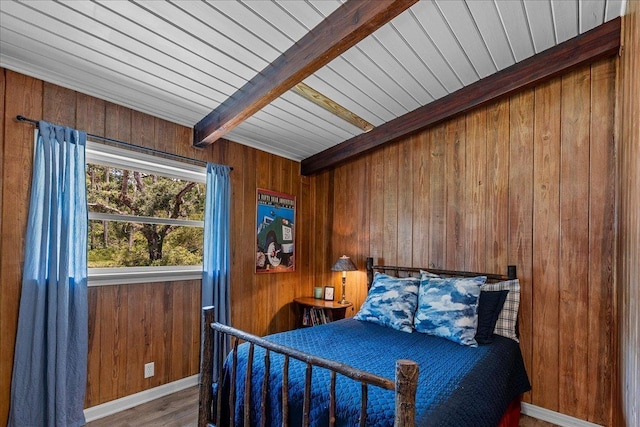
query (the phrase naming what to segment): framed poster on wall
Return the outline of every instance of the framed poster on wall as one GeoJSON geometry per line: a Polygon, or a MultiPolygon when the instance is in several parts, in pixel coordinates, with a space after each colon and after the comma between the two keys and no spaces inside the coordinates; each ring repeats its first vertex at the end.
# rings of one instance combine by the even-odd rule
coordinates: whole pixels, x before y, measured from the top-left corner
{"type": "Polygon", "coordinates": [[[257,214],[256,229],[257,233],[256,244],[256,273],[290,272],[295,270],[295,196],[263,189],[257,189],[257,214]]]}

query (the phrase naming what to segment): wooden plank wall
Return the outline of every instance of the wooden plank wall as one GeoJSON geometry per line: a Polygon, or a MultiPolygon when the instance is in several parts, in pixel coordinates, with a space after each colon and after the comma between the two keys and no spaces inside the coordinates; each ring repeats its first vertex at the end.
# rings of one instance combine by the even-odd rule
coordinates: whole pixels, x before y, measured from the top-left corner
{"type": "MultiPolygon", "coordinates": [[[[0,424],[6,424],[19,300],[33,148],[33,126],[13,120],[19,115],[74,127],[85,131],[184,156],[232,165],[231,259],[232,279],[232,324],[260,335],[294,328],[295,323],[290,302],[295,296],[312,294],[309,270],[310,247],[306,238],[312,225],[309,214],[311,191],[308,178],[299,176],[299,163],[223,140],[206,149],[196,149],[191,146],[191,130],[126,108],[7,70],[0,69],[1,146],[0,225],[2,231],[0,245],[0,424]],[[296,238],[297,272],[255,276],[255,271],[256,187],[291,193],[296,196],[298,204],[296,238]]],[[[91,288],[89,294],[90,308],[88,385],[85,406],[92,406],[197,373],[199,360],[200,281],[136,284],[91,288]],[[143,363],[155,361],[155,377],[143,379],[143,363]]]]}
{"type": "Polygon", "coordinates": [[[612,425],[616,376],[614,280],[615,255],[616,177],[614,126],[616,59],[607,59],[458,117],[312,178],[316,199],[315,270],[320,281],[339,284],[339,275],[329,271],[331,262],[344,252],[355,260],[361,271],[349,274],[347,296],[359,307],[366,295],[365,256],[373,256],[377,263],[506,273],[507,264],[516,264],[522,285],[520,326],[521,346],[534,389],[524,397],[526,402],[599,424],[612,425]]]}
{"type": "Polygon", "coordinates": [[[640,95],[640,1],[629,1],[623,23],[623,49],[621,61],[619,107],[621,119],[619,167],[620,185],[620,204],[618,249],[619,253],[617,274],[619,290],[618,296],[620,319],[620,339],[619,343],[621,410],[617,425],[635,426],[640,425],[640,263],[640,95]]]}

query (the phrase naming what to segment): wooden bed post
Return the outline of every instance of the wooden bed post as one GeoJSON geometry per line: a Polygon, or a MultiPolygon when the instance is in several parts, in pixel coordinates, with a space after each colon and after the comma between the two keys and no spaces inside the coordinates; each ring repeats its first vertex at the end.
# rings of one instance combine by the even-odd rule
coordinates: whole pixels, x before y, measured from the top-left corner
{"type": "Polygon", "coordinates": [[[396,388],[395,411],[395,418],[394,427],[413,427],[415,424],[415,404],[417,384],[419,372],[419,367],[417,363],[409,360],[398,360],[396,363],[396,376],[395,380],[396,388]]]}
{"type": "Polygon", "coordinates": [[[200,372],[201,374],[199,392],[199,402],[198,427],[206,427],[209,421],[212,420],[212,400],[213,402],[212,389],[213,359],[213,331],[210,325],[214,322],[214,306],[202,307],[202,331],[201,335],[202,339],[201,346],[201,367],[200,372]]]}

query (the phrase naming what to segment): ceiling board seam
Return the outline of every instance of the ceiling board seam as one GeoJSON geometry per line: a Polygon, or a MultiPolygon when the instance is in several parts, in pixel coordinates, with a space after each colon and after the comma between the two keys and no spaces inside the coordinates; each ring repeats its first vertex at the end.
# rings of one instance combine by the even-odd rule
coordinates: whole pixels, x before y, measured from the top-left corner
{"type": "MultiPolygon", "coordinates": [[[[204,83],[199,79],[195,79],[166,66],[161,62],[150,59],[146,56],[140,56],[137,52],[119,45],[117,45],[93,32],[85,30],[72,24],[67,25],[79,32],[101,41],[114,47],[115,49],[123,51],[133,56],[138,56],[142,61],[151,63],[168,72],[207,88],[213,92],[217,93],[223,97],[228,97],[229,95],[210,85],[204,83]]],[[[82,43],[78,43],[76,40],[57,34],[57,36],[69,41],[88,50],[96,52],[110,58],[116,62],[123,64],[128,65],[141,71],[146,71],[146,70],[108,54],[100,52],[93,48],[82,43]]],[[[160,55],[164,55],[184,64],[184,62],[164,53],[146,43],[132,37],[117,29],[100,21],[100,24],[112,31],[132,40],[136,43],[146,46],[160,55]]],[[[186,86],[177,83],[173,79],[172,83],[186,91],[194,93],[198,95],[203,95],[200,91],[193,90],[186,86]]],[[[91,17],[75,9],[71,9],[65,4],[60,4],[73,12],[85,17],[89,20],[95,21],[91,17]]],[[[150,73],[157,78],[167,81],[166,78],[159,75],[150,73]]],[[[52,19],[57,19],[55,17],[43,12],[39,12],[52,19]]],[[[207,73],[202,73],[216,80],[222,81],[207,73]]],[[[79,57],[78,54],[73,56],[79,57]]]]}
{"type": "MultiPolygon", "coordinates": [[[[81,56],[75,55],[48,44],[41,40],[34,39],[25,35],[19,34],[21,37],[41,43],[45,45],[53,51],[57,51],[61,55],[66,55],[78,58],[79,61],[112,71],[113,73],[127,77],[132,80],[140,83],[141,85],[146,86],[153,90],[157,90],[157,87],[147,81],[141,80],[131,76],[130,74],[125,74],[108,66],[103,63],[98,63],[81,56]]],[[[208,108],[210,106],[203,104],[201,104],[193,98],[186,98],[168,90],[163,92],[171,95],[176,98],[182,99],[199,105],[204,108],[208,108]]],[[[43,53],[30,51],[24,48],[24,46],[16,46],[16,48],[24,51],[31,52],[35,55],[46,57],[52,61],[58,62],[58,60],[50,56],[45,56],[43,53]]],[[[128,66],[139,71],[145,71],[141,69],[116,59],[115,61],[128,66]]],[[[161,77],[155,76],[157,79],[162,80],[174,86],[181,87],[161,77]]],[[[115,59],[107,55],[101,54],[102,56],[113,59],[115,59]]],[[[197,92],[185,89],[186,91],[197,94],[197,92]]],[[[82,71],[89,74],[94,74],[87,70],[82,71]]],[[[6,28],[3,30],[13,32],[13,30],[6,28]]],[[[124,86],[124,83],[116,82],[112,82],[124,86]]],[[[65,37],[57,36],[61,38],[70,41],[65,37]]],[[[24,22],[23,20],[19,19],[20,21],[24,22]]]]}
{"type": "MultiPolygon", "coordinates": [[[[366,80],[367,80],[375,86],[379,86],[368,77],[364,74],[354,65],[345,59],[341,55],[334,60],[343,60],[346,65],[354,70],[361,76],[366,80]]],[[[393,111],[389,110],[383,103],[378,103],[382,109],[386,111],[392,116],[394,115],[393,111]]],[[[374,98],[369,95],[367,91],[362,92],[374,102],[378,102],[374,98]]],[[[340,75],[342,74],[336,71],[333,67],[332,69],[336,74],[340,75]]],[[[343,76],[344,79],[348,81],[353,80],[358,80],[356,79],[348,79],[343,76]]],[[[357,89],[361,90],[359,87],[354,85],[357,89]]],[[[398,105],[402,107],[401,103],[398,105]]]]}
{"type": "Polygon", "coordinates": [[[558,30],[556,21],[557,19],[553,0],[550,0],[551,13],[552,19],[553,34],[554,40],[554,45],[558,44],[559,35],[558,37],[558,30]]]}
{"type": "MultiPolygon", "coordinates": [[[[259,18],[269,26],[281,34],[287,39],[289,40],[291,44],[295,44],[297,40],[296,40],[291,37],[286,33],[272,23],[259,13],[249,6],[249,4],[241,0],[237,2],[242,5],[252,13],[259,18]]],[[[280,53],[282,53],[287,50],[283,50],[278,48],[266,40],[263,39],[265,43],[269,44],[272,48],[280,53]]],[[[287,46],[288,49],[291,46],[287,46]]]]}
{"type": "Polygon", "coordinates": [[[475,65],[471,60],[468,55],[457,36],[451,27],[449,22],[441,9],[441,8],[437,1],[433,0],[437,10],[449,32],[455,42],[458,46],[464,57],[472,69],[476,77],[476,80],[481,78],[480,74],[475,65]]]}
{"type": "Polygon", "coordinates": [[[523,0],[520,4],[524,14],[527,28],[527,33],[529,36],[529,40],[531,44],[532,49],[535,55],[536,54],[540,52],[536,46],[531,25],[528,11],[526,5],[524,1],[523,0]]]}
{"type": "Polygon", "coordinates": [[[481,32],[477,22],[473,14],[469,8],[467,1],[464,1],[464,6],[472,21],[475,28],[476,32],[493,64],[496,71],[500,70],[499,69],[498,65],[488,46],[488,44],[481,32]]]}
{"type": "MultiPolygon", "coordinates": [[[[171,39],[147,27],[115,10],[107,8],[104,4],[100,4],[100,6],[112,13],[119,16],[123,19],[137,25],[141,28],[159,38],[189,53],[194,56],[198,57],[205,61],[212,66],[224,71],[242,80],[246,81],[246,79],[241,75],[232,70],[221,66],[212,61],[208,58],[191,49],[186,49],[186,47],[177,43],[171,39]]],[[[233,87],[233,86],[210,72],[199,70],[204,74],[208,75],[212,79],[219,81],[233,87]]],[[[192,65],[186,61],[169,54],[166,52],[160,52],[172,58],[176,61],[188,66],[192,65]]],[[[143,42],[138,39],[139,42],[152,48],[152,46],[147,43],[143,42]]],[[[122,34],[127,35],[127,34],[121,31],[114,29],[122,34]]]]}
{"type": "MultiPolygon", "coordinates": [[[[254,72],[258,72],[257,69],[222,50],[217,47],[203,38],[184,28],[177,26],[167,19],[148,8],[136,3],[140,7],[149,13],[164,21],[168,24],[185,32],[210,48],[218,52],[222,55],[232,59],[254,72]]],[[[185,14],[191,17],[226,39],[239,48],[258,58],[264,62],[269,63],[266,59],[242,45],[232,38],[228,37],[225,33],[220,32],[206,22],[179,6],[178,3],[168,2],[170,4],[179,9],[185,14]]],[[[236,21],[232,19],[217,9],[216,9],[219,13],[235,23],[236,21]]],[[[255,34],[242,26],[238,24],[240,27],[253,34],[255,34]]],[[[213,6],[208,2],[204,3],[213,8],[213,6]]],[[[246,81],[246,77],[242,79],[246,81]]]]}
{"type": "Polygon", "coordinates": [[[504,33],[506,39],[509,46],[514,63],[518,62],[515,53],[512,41],[506,28],[506,27],[502,13],[500,9],[497,5],[497,0],[493,0],[494,7],[495,7],[499,18],[501,23],[502,29],[504,33]]]}
{"type": "MultiPolygon", "coordinates": [[[[404,86],[390,75],[384,68],[379,65],[379,63],[372,58],[360,47],[357,45],[353,47],[356,49],[364,56],[382,73],[386,76],[412,99],[419,105],[421,104],[404,86]]],[[[380,90],[386,94],[397,103],[401,106],[405,108],[406,111],[410,111],[411,107],[404,104],[376,82],[371,79],[369,80],[381,89],[380,90]]],[[[382,49],[386,50],[386,48],[381,45],[382,49]]],[[[377,39],[375,41],[379,43],[377,39]]]]}
{"type": "MultiPolygon", "coordinates": [[[[434,78],[441,87],[445,93],[449,93],[446,87],[437,75],[415,50],[409,42],[402,34],[393,23],[390,23],[391,28],[394,30],[401,39],[407,46],[418,60],[429,72],[434,78]]],[[[436,99],[436,97],[432,95],[433,98],[436,99]]],[[[427,93],[431,93],[428,91],[427,89],[427,93]]]]}
{"type": "MultiPolygon", "coordinates": [[[[447,66],[451,72],[456,78],[461,86],[465,86],[465,85],[461,78],[451,65],[437,45],[433,40],[424,27],[420,21],[415,15],[410,8],[408,11],[421,29],[425,35],[434,47],[443,61],[447,66]]],[[[448,93],[452,93],[447,90],[446,91],[448,93]]]]}
{"type": "MultiPolygon", "coordinates": [[[[382,42],[375,34],[372,34],[372,38],[376,40],[385,51],[395,60],[399,67],[403,69],[411,78],[418,85],[428,94],[431,99],[436,99],[430,92],[407,68],[382,42]]],[[[419,100],[412,96],[415,101],[420,104],[419,100]]],[[[389,77],[393,79],[390,75],[389,77]]]]}

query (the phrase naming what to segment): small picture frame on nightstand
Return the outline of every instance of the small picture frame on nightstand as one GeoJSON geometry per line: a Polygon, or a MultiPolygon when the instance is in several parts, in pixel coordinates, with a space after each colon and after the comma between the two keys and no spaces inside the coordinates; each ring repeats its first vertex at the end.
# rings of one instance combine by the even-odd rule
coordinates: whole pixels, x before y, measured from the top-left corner
{"type": "Polygon", "coordinates": [[[334,287],[332,286],[325,286],[324,291],[324,300],[333,301],[334,299],[334,287]]]}

